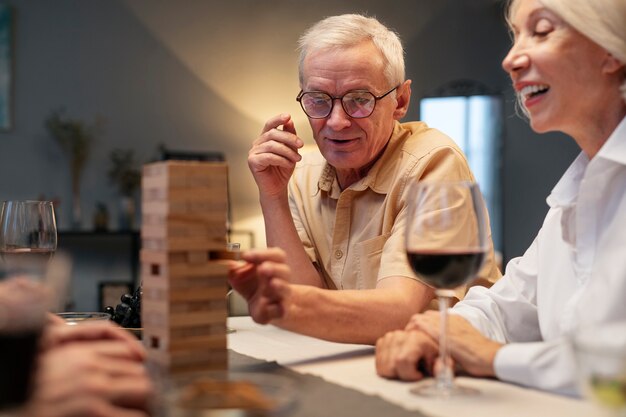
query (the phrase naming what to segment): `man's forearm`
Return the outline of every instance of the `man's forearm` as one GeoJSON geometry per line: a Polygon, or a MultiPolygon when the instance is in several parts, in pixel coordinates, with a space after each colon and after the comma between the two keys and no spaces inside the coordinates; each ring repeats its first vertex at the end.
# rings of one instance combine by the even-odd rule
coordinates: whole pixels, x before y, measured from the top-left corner
{"type": "Polygon", "coordinates": [[[261,199],[261,205],[265,224],[267,247],[278,247],[284,250],[287,255],[287,263],[294,273],[290,282],[297,284],[314,285],[312,286],[323,287],[323,281],[307,255],[295,227],[288,203],[287,197],[279,199],[275,198],[271,199],[261,199]]]}
{"type": "Polygon", "coordinates": [[[369,290],[329,290],[299,285],[292,285],[285,307],[285,315],[280,319],[272,322],[275,326],[310,336],[341,343],[374,344],[379,337],[392,330],[403,329],[410,317],[424,309],[432,297],[432,290],[422,284],[407,279],[406,285],[393,288],[381,288],[369,290]]]}

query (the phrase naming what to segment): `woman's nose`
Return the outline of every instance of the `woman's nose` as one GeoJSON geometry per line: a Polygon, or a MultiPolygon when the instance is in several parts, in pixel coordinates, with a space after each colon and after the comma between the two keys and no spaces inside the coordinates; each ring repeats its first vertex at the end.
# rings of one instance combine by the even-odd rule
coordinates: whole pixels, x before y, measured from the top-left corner
{"type": "Polygon", "coordinates": [[[502,67],[507,73],[511,74],[524,68],[528,66],[529,62],[529,57],[520,47],[515,44],[510,50],[502,62],[502,67]]]}

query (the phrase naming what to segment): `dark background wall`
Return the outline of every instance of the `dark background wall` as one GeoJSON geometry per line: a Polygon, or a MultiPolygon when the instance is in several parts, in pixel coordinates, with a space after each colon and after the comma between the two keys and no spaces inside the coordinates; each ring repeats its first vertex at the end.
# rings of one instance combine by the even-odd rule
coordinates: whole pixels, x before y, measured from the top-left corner
{"type": "Polygon", "coordinates": [[[503,94],[505,119],[502,156],[504,259],[522,254],[536,233],[547,210],[545,197],[578,151],[572,141],[557,134],[535,135],[515,111],[513,93],[500,64],[510,43],[503,19],[502,2],[493,0],[428,0],[315,2],[233,0],[228,2],[195,0],[11,0],[15,10],[14,128],[0,134],[0,199],[51,198],[59,199],[59,224],[62,229],[70,228],[71,189],[67,159],[43,127],[44,119],[55,109],[64,108],[68,116],[90,122],[99,117],[105,121],[81,181],[83,215],[82,229],[91,229],[93,210],[97,202],[105,202],[112,215],[111,226],[114,230],[119,196],[106,177],[111,149],[133,149],[142,162],[156,157],[159,143],[175,149],[223,151],[230,163],[234,227],[257,230],[257,243],[264,243],[255,187],[245,162],[248,148],[267,118],[280,112],[292,112],[299,133],[312,144],[307,123],[293,98],[298,93],[296,43],[299,34],[312,23],[328,15],[349,12],[367,12],[398,31],[406,46],[407,76],[413,80],[413,101],[409,118],[416,118],[419,97],[456,78],[474,79],[503,94]]]}

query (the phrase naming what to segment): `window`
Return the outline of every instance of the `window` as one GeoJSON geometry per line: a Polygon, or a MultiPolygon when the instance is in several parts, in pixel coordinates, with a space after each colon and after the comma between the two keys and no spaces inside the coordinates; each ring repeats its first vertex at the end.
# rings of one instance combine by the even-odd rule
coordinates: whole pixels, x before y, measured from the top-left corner
{"type": "Polygon", "coordinates": [[[489,212],[493,239],[496,250],[502,252],[502,228],[501,224],[502,214],[500,170],[501,131],[502,121],[502,104],[500,96],[487,93],[485,88],[473,82],[462,81],[451,84],[439,90],[437,95],[423,98],[420,102],[420,119],[432,127],[442,131],[452,138],[466,155],[471,169],[482,192],[489,212]]]}

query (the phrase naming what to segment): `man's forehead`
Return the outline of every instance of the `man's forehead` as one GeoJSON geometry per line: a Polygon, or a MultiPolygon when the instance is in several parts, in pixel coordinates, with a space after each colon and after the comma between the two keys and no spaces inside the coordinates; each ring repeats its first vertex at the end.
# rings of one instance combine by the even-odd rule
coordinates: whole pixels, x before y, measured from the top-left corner
{"type": "Polygon", "coordinates": [[[381,83],[385,84],[385,79],[383,74],[384,62],[380,53],[367,48],[350,47],[352,48],[337,48],[312,51],[303,62],[302,71],[304,87],[321,84],[336,84],[343,89],[368,89],[381,83]]]}

